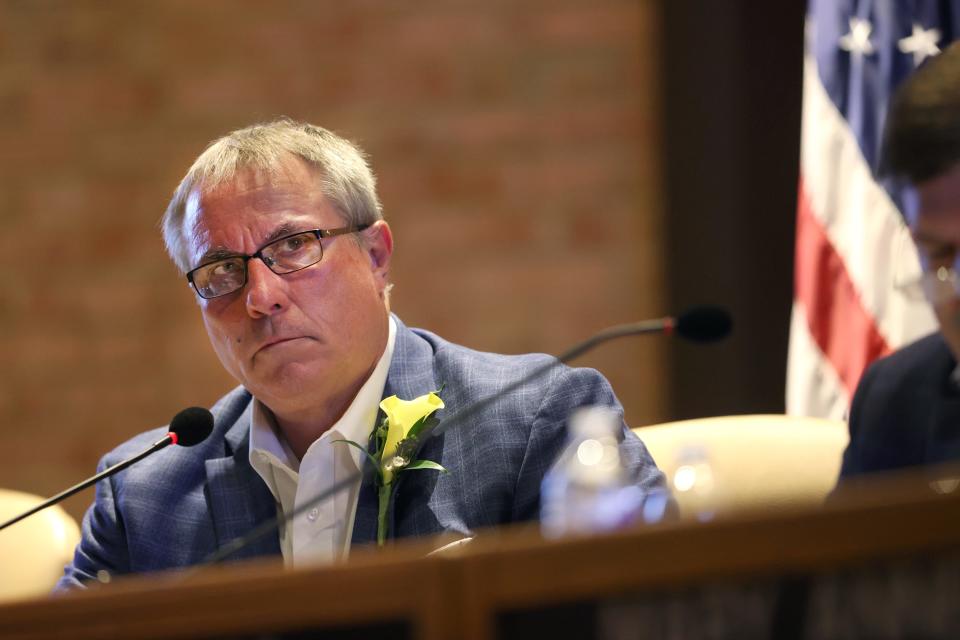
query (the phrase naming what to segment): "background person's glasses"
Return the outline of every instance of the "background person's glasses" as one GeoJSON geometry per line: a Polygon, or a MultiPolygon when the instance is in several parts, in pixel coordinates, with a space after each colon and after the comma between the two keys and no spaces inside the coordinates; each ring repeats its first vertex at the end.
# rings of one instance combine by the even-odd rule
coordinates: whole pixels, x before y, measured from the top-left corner
{"type": "Polygon", "coordinates": [[[910,298],[916,300],[924,298],[936,307],[960,296],[960,274],[958,274],[958,264],[960,257],[951,265],[942,265],[935,267],[925,268],[920,276],[909,281],[897,285],[897,288],[910,298]]]}
{"type": "Polygon", "coordinates": [[[274,273],[280,275],[292,273],[309,267],[319,262],[323,256],[323,249],[321,239],[363,231],[368,228],[369,223],[355,226],[332,229],[317,229],[299,232],[276,239],[265,245],[252,255],[236,255],[206,263],[185,274],[188,281],[202,298],[209,299],[226,295],[242,289],[247,281],[248,262],[254,258],[258,258],[274,273]]]}

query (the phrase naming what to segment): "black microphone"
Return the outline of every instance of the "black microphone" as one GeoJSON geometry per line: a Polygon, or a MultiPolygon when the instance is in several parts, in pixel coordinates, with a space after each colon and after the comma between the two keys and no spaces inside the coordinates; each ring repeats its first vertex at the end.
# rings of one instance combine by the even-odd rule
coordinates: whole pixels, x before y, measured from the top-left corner
{"type": "Polygon", "coordinates": [[[724,308],[713,306],[703,306],[691,308],[677,318],[675,324],[675,332],[681,337],[691,341],[703,343],[717,341],[726,337],[732,332],[733,320],[729,313],[724,308]]]}
{"type": "Polygon", "coordinates": [[[162,438],[142,452],[117,464],[74,486],[50,498],[38,505],[0,525],[1,530],[31,515],[60,502],[65,499],[105,478],[111,476],[150,455],[172,444],[183,446],[193,446],[206,439],[212,431],[214,422],[212,414],[206,409],[198,407],[191,407],[176,413],[169,426],[169,432],[162,438]]]}
{"type": "MultiPolygon", "coordinates": [[[[414,451],[418,452],[424,443],[434,434],[442,433],[453,426],[467,421],[501,398],[558,366],[566,363],[606,342],[623,337],[657,333],[676,336],[696,342],[708,342],[722,339],[731,332],[733,323],[730,314],[720,307],[694,307],[677,317],[668,317],[614,326],[599,332],[560,355],[556,359],[538,367],[522,378],[508,385],[494,394],[478,401],[453,414],[434,427],[425,429],[418,435],[414,451]]],[[[368,457],[364,457],[364,464],[362,470],[347,477],[288,512],[279,513],[276,517],[263,522],[245,535],[229,541],[205,558],[198,567],[217,563],[244,548],[342,491],[352,486],[359,480],[364,483],[373,477],[375,470],[368,457]]],[[[384,465],[390,465],[392,458],[384,461],[384,465]]]]}
{"type": "Polygon", "coordinates": [[[173,439],[170,443],[186,447],[191,447],[205,440],[212,432],[214,425],[214,418],[210,411],[201,407],[189,407],[176,414],[169,425],[169,432],[166,437],[173,439]]]}

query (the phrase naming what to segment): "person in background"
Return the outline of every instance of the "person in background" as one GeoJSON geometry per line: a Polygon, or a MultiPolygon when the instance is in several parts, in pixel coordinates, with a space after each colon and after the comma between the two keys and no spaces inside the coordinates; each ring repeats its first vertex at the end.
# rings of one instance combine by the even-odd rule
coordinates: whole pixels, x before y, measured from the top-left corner
{"type": "Polygon", "coordinates": [[[938,319],[939,331],[871,364],[859,382],[852,404],[849,420],[850,441],[843,457],[840,480],[859,474],[960,460],[960,278],[960,76],[960,45],[955,44],[927,62],[902,84],[894,97],[884,133],[883,157],[887,173],[906,182],[905,211],[921,260],[922,276],[914,282],[902,283],[905,295],[925,295],[938,319]]]}

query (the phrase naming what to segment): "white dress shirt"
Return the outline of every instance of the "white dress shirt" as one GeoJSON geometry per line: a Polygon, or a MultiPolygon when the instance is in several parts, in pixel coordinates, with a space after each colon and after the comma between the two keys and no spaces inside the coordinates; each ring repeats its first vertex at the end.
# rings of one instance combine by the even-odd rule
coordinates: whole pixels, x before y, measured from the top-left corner
{"type": "MultiPolygon", "coordinates": [[[[363,453],[352,446],[335,440],[351,440],[366,447],[375,423],[393,353],[396,334],[395,321],[390,317],[387,345],[377,365],[341,418],[327,431],[311,444],[300,462],[278,430],[272,411],[255,399],[251,420],[250,463],[272,492],[279,512],[288,513],[361,469],[363,453]]],[[[348,556],[360,484],[359,478],[354,485],[298,516],[280,529],[280,547],[286,566],[334,562],[348,556]]]]}

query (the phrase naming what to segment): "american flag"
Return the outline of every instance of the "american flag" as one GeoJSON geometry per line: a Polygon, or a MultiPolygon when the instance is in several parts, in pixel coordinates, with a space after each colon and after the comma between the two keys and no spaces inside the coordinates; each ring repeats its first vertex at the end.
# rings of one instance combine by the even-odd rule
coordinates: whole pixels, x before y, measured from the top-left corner
{"type": "Polygon", "coordinates": [[[836,418],[844,417],[861,374],[871,361],[933,330],[937,324],[927,304],[906,298],[896,285],[920,274],[917,254],[900,211],[901,195],[891,181],[878,176],[882,133],[889,99],[894,89],[918,66],[945,47],[960,30],[960,1],[924,0],[809,0],[807,22],[801,152],[796,238],[795,283],[787,377],[787,413],[836,418]]]}

